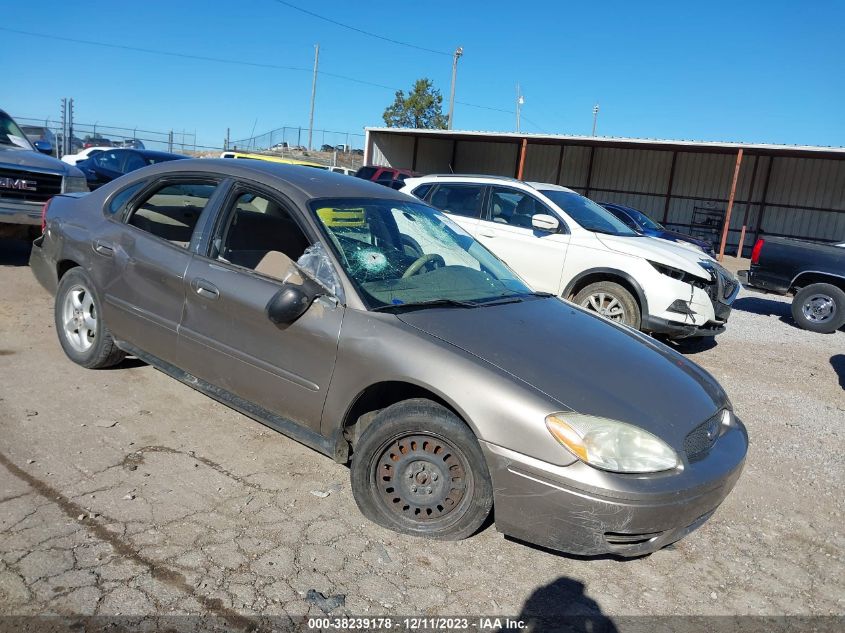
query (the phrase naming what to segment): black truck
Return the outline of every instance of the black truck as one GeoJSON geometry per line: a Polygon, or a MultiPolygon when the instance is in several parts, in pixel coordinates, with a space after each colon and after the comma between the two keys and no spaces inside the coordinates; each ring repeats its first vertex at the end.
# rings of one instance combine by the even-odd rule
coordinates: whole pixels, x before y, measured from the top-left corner
{"type": "Polygon", "coordinates": [[[0,237],[28,237],[32,239],[41,234],[42,210],[46,202],[53,196],[61,193],[86,192],[88,188],[84,174],[80,170],[49,155],[54,148],[40,140],[32,143],[24,132],[6,112],[0,109],[0,237]]]}
{"type": "Polygon", "coordinates": [[[819,333],[833,333],[845,324],[845,243],[838,245],[774,237],[766,237],[757,240],[752,251],[750,271],[739,271],[738,276],[744,287],[776,294],[794,294],[791,310],[793,318],[799,327],[819,333]]]}

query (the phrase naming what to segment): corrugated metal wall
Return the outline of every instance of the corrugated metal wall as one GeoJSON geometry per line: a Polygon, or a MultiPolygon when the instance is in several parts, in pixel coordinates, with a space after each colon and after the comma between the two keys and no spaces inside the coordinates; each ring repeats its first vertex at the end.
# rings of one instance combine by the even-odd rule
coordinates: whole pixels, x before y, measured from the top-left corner
{"type": "MultiPolygon", "coordinates": [[[[615,202],[637,208],[671,228],[718,241],[727,205],[737,154],[649,148],[625,148],[554,143],[532,143],[528,141],[523,176],[524,180],[562,184],[597,201],[615,202]]],[[[845,160],[764,155],[752,152],[743,156],[731,219],[727,252],[735,254],[743,224],[748,229],[743,251],[747,256],[758,233],[790,236],[829,241],[845,241],[845,160]]],[[[371,163],[414,169],[422,173],[478,173],[512,177],[517,174],[520,144],[512,140],[491,139],[457,140],[420,136],[414,153],[414,136],[371,131],[372,141],[371,163]]]]}

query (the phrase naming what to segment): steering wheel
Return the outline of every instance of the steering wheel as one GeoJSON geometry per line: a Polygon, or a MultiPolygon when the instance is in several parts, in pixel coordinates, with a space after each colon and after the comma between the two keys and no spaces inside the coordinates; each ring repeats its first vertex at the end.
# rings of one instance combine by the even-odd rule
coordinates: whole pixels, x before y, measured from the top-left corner
{"type": "Polygon", "coordinates": [[[445,261],[442,256],[436,253],[432,253],[428,254],[425,254],[416,259],[407,269],[402,276],[403,279],[410,277],[416,274],[427,264],[431,262],[436,262],[440,267],[445,267],[445,261]]]}

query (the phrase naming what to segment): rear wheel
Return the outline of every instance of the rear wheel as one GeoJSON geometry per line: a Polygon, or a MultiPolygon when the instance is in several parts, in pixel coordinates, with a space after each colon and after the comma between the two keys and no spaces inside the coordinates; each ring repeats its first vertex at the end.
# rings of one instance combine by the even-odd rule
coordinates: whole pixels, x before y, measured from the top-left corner
{"type": "Polygon", "coordinates": [[[102,318],[101,305],[88,275],[80,268],[73,268],[62,277],[57,290],[54,311],[56,329],[60,343],[65,353],[72,361],[86,368],[104,368],[118,363],[126,356],[116,345],[102,318]]]}
{"type": "Polygon", "coordinates": [[[351,472],[353,494],[362,514],[382,526],[402,533],[444,540],[457,540],[468,537],[478,530],[488,516],[492,506],[492,484],[481,450],[472,431],[449,410],[429,400],[417,399],[398,403],[383,410],[374,419],[354,448],[351,472]]]}
{"type": "Polygon", "coordinates": [[[618,283],[607,281],[600,281],[588,285],[582,289],[575,295],[573,302],[590,311],[598,314],[610,320],[624,324],[636,329],[640,329],[641,319],[639,307],[633,295],[625,288],[618,283]]]}
{"type": "Polygon", "coordinates": [[[801,289],[794,297],[791,308],[792,315],[798,327],[819,333],[830,333],[834,332],[845,324],[845,291],[831,284],[817,283],[801,289]]]}

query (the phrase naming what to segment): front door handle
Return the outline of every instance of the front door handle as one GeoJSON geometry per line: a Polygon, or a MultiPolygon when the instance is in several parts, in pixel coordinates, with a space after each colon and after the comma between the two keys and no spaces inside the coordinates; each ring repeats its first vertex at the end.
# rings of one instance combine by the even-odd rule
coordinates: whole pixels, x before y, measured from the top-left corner
{"type": "Polygon", "coordinates": [[[493,238],[497,236],[495,234],[494,232],[486,231],[479,231],[479,235],[485,237],[489,238],[493,238]]]}
{"type": "Polygon", "coordinates": [[[95,240],[94,245],[94,250],[98,253],[102,255],[110,257],[114,255],[114,247],[111,245],[103,242],[99,240],[95,240]]]}
{"type": "Polygon", "coordinates": [[[198,295],[208,299],[216,299],[220,296],[219,290],[216,286],[203,279],[194,279],[192,282],[192,286],[198,295]]]}

